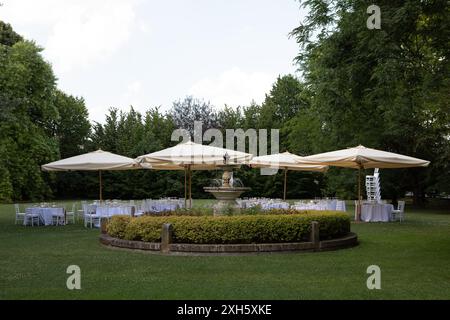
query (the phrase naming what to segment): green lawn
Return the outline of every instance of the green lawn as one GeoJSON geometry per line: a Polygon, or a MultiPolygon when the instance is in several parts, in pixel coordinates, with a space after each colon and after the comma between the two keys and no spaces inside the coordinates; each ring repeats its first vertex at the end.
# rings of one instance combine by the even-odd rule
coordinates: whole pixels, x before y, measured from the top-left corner
{"type": "MultiPolygon", "coordinates": [[[[58,227],[27,227],[15,225],[13,205],[0,205],[0,299],[326,299],[450,299],[450,210],[412,210],[407,207],[407,221],[402,223],[370,223],[352,224],[352,230],[358,234],[361,244],[354,248],[331,252],[284,254],[267,254],[243,256],[209,256],[205,257],[167,256],[110,249],[101,246],[98,241],[99,230],[84,229],[81,224],[58,227]],[[382,290],[368,290],[366,286],[366,268],[374,264],[381,267],[382,290]],[[69,291],[66,287],[66,268],[73,264],[80,266],[82,290],[69,291]]],[[[349,206],[349,214],[354,209],[349,206]]],[[[198,205],[206,202],[196,201],[198,205]]]]}

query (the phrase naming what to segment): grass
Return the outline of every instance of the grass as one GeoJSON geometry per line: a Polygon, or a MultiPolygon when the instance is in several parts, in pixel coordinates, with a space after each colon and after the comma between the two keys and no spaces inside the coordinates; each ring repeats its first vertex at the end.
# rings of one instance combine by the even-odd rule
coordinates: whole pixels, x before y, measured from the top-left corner
{"type": "MultiPolygon", "coordinates": [[[[402,223],[368,223],[352,224],[352,230],[359,235],[360,245],[353,248],[330,252],[286,254],[269,254],[242,256],[210,256],[206,257],[166,256],[104,248],[98,242],[99,231],[84,228],[81,224],[55,227],[26,227],[14,224],[14,209],[12,205],[0,205],[0,299],[450,299],[450,210],[412,210],[407,207],[407,220],[402,223]],[[70,291],[66,287],[66,268],[73,264],[81,267],[81,290],[70,291]],[[367,290],[367,267],[374,264],[381,267],[381,290],[367,290]]],[[[196,201],[196,205],[203,205],[209,201],[196,201]]],[[[354,209],[349,206],[349,214],[354,209]]]]}

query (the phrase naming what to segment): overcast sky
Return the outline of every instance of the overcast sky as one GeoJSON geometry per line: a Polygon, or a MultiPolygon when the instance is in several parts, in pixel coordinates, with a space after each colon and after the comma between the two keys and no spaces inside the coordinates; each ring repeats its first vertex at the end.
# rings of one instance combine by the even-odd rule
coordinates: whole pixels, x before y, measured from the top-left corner
{"type": "Polygon", "coordinates": [[[92,120],[103,122],[108,108],[113,106],[126,110],[132,104],[138,111],[145,111],[148,107],[161,106],[162,111],[169,109],[174,101],[190,95],[209,101],[220,108],[225,104],[232,106],[247,105],[253,100],[260,103],[279,74],[295,73],[296,67],[292,62],[299,49],[294,39],[288,39],[288,33],[299,24],[305,13],[296,0],[171,0],[165,1],[123,0],[0,0],[0,19],[11,24],[15,31],[45,48],[43,55],[52,65],[58,80],[58,87],[70,94],[84,97],[92,120]]]}

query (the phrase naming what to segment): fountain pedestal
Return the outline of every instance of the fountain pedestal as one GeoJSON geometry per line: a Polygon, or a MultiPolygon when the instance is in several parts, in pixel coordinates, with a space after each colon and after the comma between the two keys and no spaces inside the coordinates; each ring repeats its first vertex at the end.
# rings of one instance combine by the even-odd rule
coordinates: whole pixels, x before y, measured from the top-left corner
{"type": "Polygon", "coordinates": [[[222,177],[222,186],[218,187],[204,187],[204,191],[208,192],[213,194],[218,201],[213,207],[214,211],[214,215],[221,215],[232,212],[239,212],[240,208],[236,200],[243,193],[252,189],[248,187],[233,187],[230,183],[232,169],[240,166],[238,165],[234,165],[226,164],[218,166],[224,170],[222,177]]]}

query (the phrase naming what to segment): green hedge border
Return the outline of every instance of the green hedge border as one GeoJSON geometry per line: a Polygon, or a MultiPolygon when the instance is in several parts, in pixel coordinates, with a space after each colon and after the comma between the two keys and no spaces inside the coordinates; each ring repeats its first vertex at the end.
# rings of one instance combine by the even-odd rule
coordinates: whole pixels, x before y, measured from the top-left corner
{"type": "Polygon", "coordinates": [[[309,241],[312,220],[319,223],[320,239],[324,240],[337,238],[347,235],[350,231],[350,219],[346,213],[331,211],[289,211],[288,215],[278,209],[276,214],[265,214],[222,216],[148,216],[134,218],[127,216],[114,216],[107,224],[107,233],[112,237],[125,240],[151,242],[160,242],[162,225],[169,222],[173,228],[173,243],[200,244],[241,244],[264,243],[285,243],[309,241]]]}

